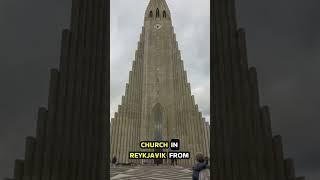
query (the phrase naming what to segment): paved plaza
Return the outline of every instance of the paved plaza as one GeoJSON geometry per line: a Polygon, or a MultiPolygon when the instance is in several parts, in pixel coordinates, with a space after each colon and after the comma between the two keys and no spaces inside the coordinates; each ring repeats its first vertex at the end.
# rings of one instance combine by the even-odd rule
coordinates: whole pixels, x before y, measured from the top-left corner
{"type": "Polygon", "coordinates": [[[127,180],[191,180],[192,178],[192,170],[177,166],[171,167],[173,166],[160,165],[162,166],[153,166],[149,165],[151,166],[133,166],[135,167],[125,166],[111,167],[111,180],[116,180],[120,179],[127,180]]]}

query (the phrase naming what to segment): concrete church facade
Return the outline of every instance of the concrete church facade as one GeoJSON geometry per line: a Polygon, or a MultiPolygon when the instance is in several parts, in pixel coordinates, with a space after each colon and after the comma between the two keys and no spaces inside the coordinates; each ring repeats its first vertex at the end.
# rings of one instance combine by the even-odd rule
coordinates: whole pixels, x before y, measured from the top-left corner
{"type": "Polygon", "coordinates": [[[191,153],[191,158],[188,160],[181,160],[177,164],[188,166],[194,164],[194,153],[201,152],[209,157],[209,125],[202,116],[191,92],[190,85],[187,80],[187,74],[183,67],[183,63],[172,24],[171,13],[165,0],[150,0],[149,4],[146,10],[145,15],[144,24],[133,63],[132,70],[129,74],[129,82],[126,86],[125,94],[122,98],[121,104],[111,121],[111,151],[110,156],[116,156],[120,162],[126,163],[131,162],[141,163],[141,161],[129,160],[128,156],[130,151],[142,151],[139,147],[139,142],[146,140],[152,141],[176,139],[180,139],[181,145],[181,151],[187,151],[191,153]]]}

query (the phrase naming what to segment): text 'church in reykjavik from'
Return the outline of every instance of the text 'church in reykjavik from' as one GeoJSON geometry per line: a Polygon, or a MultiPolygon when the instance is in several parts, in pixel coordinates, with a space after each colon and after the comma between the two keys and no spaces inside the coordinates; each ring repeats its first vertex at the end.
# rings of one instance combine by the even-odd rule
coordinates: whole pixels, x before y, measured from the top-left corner
{"type": "MultiPolygon", "coordinates": [[[[142,151],[139,146],[139,141],[169,141],[172,139],[180,139],[180,151],[186,152],[190,152],[190,159],[186,159],[178,161],[178,165],[190,166],[195,162],[195,152],[202,152],[204,155],[209,156],[209,139],[210,135],[209,128],[209,123],[205,121],[191,93],[190,85],[187,80],[187,74],[184,68],[173,27],[171,13],[165,0],[150,0],[149,4],[145,12],[144,23],[138,44],[138,48],[135,53],[135,58],[133,62],[132,69],[129,74],[129,82],[125,88],[125,94],[122,98],[121,104],[111,121],[111,147],[110,157],[116,156],[119,163],[142,163],[142,160],[129,159],[129,151],[142,151]]],[[[171,150],[163,149],[164,152],[171,150]]],[[[167,160],[162,163],[169,163],[167,160]]],[[[153,161],[148,162],[153,164],[153,161]]]]}

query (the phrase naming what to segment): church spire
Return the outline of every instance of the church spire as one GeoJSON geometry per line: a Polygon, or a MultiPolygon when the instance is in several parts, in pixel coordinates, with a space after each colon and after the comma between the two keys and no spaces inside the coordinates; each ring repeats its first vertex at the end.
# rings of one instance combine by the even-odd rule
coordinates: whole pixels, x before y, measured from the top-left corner
{"type": "Polygon", "coordinates": [[[147,7],[145,14],[145,19],[152,18],[158,18],[162,19],[165,18],[170,19],[171,17],[170,11],[168,6],[166,2],[166,0],[150,0],[150,1],[147,7]]]}

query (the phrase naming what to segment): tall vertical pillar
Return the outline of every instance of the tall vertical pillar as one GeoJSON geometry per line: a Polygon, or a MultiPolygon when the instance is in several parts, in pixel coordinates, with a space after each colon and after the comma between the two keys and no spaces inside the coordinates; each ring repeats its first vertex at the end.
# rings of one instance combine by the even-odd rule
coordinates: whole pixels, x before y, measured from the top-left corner
{"type": "Polygon", "coordinates": [[[128,97],[127,108],[127,112],[126,121],[127,125],[125,136],[126,141],[125,148],[124,157],[124,162],[127,163],[129,162],[129,156],[128,151],[129,153],[131,146],[132,148],[132,138],[133,136],[132,131],[133,123],[132,125],[133,119],[133,104],[132,106],[134,99],[134,91],[135,83],[133,83],[134,76],[134,72],[135,62],[137,61],[133,61],[132,69],[133,70],[129,72],[129,84],[128,97]]]}
{"type": "MultiPolygon", "coordinates": [[[[123,119],[124,125],[121,127],[125,129],[124,130],[122,136],[122,156],[121,154],[122,161],[120,162],[126,163],[127,158],[126,160],[127,153],[126,153],[128,146],[128,140],[129,122],[129,116],[130,112],[129,107],[131,97],[129,97],[129,93],[132,93],[130,92],[131,84],[130,86],[128,82],[128,84],[126,84],[126,91],[124,109],[125,113],[124,111],[123,119]]],[[[130,71],[129,74],[129,79],[131,79],[132,73],[132,71],[130,71]]]]}
{"type": "Polygon", "coordinates": [[[268,106],[265,106],[261,108],[261,118],[263,126],[262,133],[263,131],[263,135],[264,149],[265,153],[264,154],[264,165],[266,173],[266,178],[269,179],[275,179],[274,168],[275,167],[274,162],[274,158],[272,141],[271,122],[269,108],[268,106]]]}
{"type": "Polygon", "coordinates": [[[115,136],[114,134],[115,142],[117,142],[115,148],[115,154],[118,162],[119,162],[120,156],[120,148],[121,132],[121,123],[119,115],[120,112],[121,114],[122,108],[122,107],[120,104],[118,107],[118,114],[116,111],[114,118],[116,122],[117,120],[116,132],[115,136]]]}
{"type": "Polygon", "coordinates": [[[14,179],[17,180],[23,180],[24,172],[24,161],[22,160],[17,160],[15,161],[14,172],[14,179]]]}
{"type": "Polygon", "coordinates": [[[293,159],[285,159],[284,163],[285,173],[286,180],[295,180],[295,172],[294,163],[293,159]]]}
{"type": "Polygon", "coordinates": [[[46,131],[47,112],[47,109],[42,107],[43,108],[39,108],[38,113],[37,128],[36,137],[37,141],[35,149],[34,157],[33,172],[32,179],[35,180],[40,180],[42,172],[43,162],[43,154],[45,142],[44,142],[46,131]]]}
{"type": "Polygon", "coordinates": [[[278,180],[285,180],[284,163],[283,153],[282,140],[281,136],[278,135],[273,138],[273,149],[275,165],[274,167],[275,169],[275,179],[278,180]]]}
{"type": "Polygon", "coordinates": [[[24,165],[24,173],[23,180],[31,180],[33,171],[34,161],[34,157],[36,146],[36,139],[32,137],[27,137],[26,140],[25,156],[24,165]]]}

